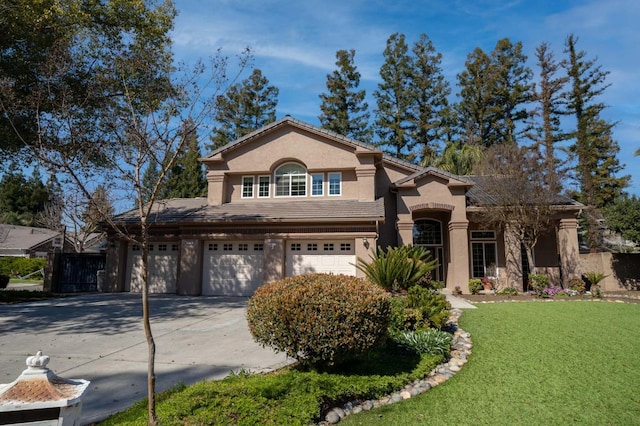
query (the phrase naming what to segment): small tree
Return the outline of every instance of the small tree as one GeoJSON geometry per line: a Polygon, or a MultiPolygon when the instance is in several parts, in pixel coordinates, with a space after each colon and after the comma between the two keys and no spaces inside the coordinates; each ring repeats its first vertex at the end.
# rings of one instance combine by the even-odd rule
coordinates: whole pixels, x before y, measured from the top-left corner
{"type": "MultiPolygon", "coordinates": [[[[484,192],[483,201],[479,206],[479,217],[482,222],[495,229],[502,229],[505,233],[505,240],[512,236],[517,241],[504,241],[509,244],[518,243],[524,246],[529,264],[535,274],[535,264],[533,256],[533,249],[541,235],[551,227],[554,213],[554,205],[558,203],[559,196],[546,189],[543,170],[536,152],[528,148],[511,145],[499,145],[489,149],[479,167],[479,182],[484,192]]],[[[511,258],[511,262],[519,260],[519,249],[516,260],[511,258]]]]}

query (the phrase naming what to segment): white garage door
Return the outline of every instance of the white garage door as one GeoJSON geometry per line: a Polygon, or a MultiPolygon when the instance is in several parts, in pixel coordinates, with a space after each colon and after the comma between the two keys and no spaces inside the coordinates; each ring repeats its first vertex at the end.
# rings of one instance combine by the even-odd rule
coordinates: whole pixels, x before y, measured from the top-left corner
{"type": "Polygon", "coordinates": [[[251,296],[259,286],[263,284],[264,246],[263,241],[211,241],[204,244],[203,275],[202,295],[251,296]]]}
{"type": "Polygon", "coordinates": [[[312,240],[310,241],[290,241],[287,243],[286,262],[286,275],[289,276],[313,273],[327,273],[351,275],[356,275],[356,270],[355,266],[356,260],[354,242],[353,240],[312,240]]]}
{"type": "MultiPolygon", "coordinates": [[[[172,242],[150,244],[148,260],[149,288],[149,293],[176,293],[178,262],[178,243],[172,242]]],[[[141,250],[139,246],[134,245],[129,247],[129,253],[127,265],[128,270],[127,275],[127,282],[124,289],[133,292],[141,292],[143,283],[141,278],[142,262],[141,250]]]]}

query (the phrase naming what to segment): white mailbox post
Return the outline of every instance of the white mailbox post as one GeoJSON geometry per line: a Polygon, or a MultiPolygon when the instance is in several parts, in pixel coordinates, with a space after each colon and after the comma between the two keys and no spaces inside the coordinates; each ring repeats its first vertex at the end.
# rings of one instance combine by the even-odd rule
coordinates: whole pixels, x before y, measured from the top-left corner
{"type": "Polygon", "coordinates": [[[75,426],[79,424],[82,407],[82,399],[88,388],[90,382],[85,380],[77,379],[70,380],[59,377],[46,367],[50,358],[38,351],[36,355],[28,357],[26,361],[27,368],[14,382],[7,384],[0,384],[0,424],[22,424],[44,426],[75,426]]]}

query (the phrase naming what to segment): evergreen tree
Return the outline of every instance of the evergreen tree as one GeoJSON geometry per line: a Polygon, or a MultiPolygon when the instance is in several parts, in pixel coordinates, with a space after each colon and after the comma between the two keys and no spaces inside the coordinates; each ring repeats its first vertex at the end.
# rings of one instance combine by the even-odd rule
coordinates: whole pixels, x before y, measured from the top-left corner
{"type": "Polygon", "coordinates": [[[51,200],[51,194],[48,187],[42,182],[40,173],[36,167],[31,177],[27,178],[22,172],[17,170],[17,166],[14,162],[0,180],[0,221],[3,223],[25,226],[38,226],[36,218],[38,214],[42,212],[51,200]]]}
{"type": "Polygon", "coordinates": [[[161,192],[162,198],[192,198],[201,196],[206,193],[207,183],[204,174],[202,165],[198,160],[201,156],[198,141],[197,132],[190,126],[185,125],[183,136],[186,140],[183,151],[179,153],[173,166],[170,168],[161,192]]]}
{"type": "MultiPolygon", "coordinates": [[[[141,198],[145,204],[150,201],[151,196],[154,192],[153,186],[158,182],[160,178],[159,164],[155,160],[150,160],[149,163],[144,172],[141,181],[141,198]]],[[[156,194],[158,199],[162,199],[165,198],[162,189],[162,185],[156,194]]]]}
{"type": "Polygon", "coordinates": [[[543,42],[536,50],[537,63],[540,74],[539,88],[534,85],[531,92],[531,98],[536,104],[533,114],[533,121],[527,135],[534,143],[542,158],[542,166],[545,171],[545,185],[552,193],[560,193],[562,188],[562,178],[565,174],[564,167],[565,162],[559,159],[556,146],[568,138],[566,134],[561,129],[561,118],[565,113],[565,86],[568,81],[568,76],[557,76],[558,71],[562,69],[564,61],[556,62],[553,52],[549,50],[548,44],[543,42]]]}
{"type": "Polygon", "coordinates": [[[383,53],[385,60],[380,70],[382,81],[373,95],[377,101],[375,131],[380,140],[377,145],[382,147],[385,151],[400,158],[410,159],[414,157],[408,150],[414,145],[411,136],[415,130],[414,120],[410,119],[414,97],[411,92],[411,83],[413,64],[413,60],[408,52],[408,48],[403,34],[395,33],[388,38],[386,47],[383,53]]]}
{"type": "Polygon", "coordinates": [[[412,51],[415,57],[411,76],[409,89],[414,99],[410,119],[414,124],[410,135],[413,146],[419,146],[420,160],[422,164],[431,164],[439,151],[439,143],[445,134],[449,106],[447,98],[451,92],[448,83],[445,79],[440,66],[442,57],[436,50],[433,44],[426,34],[422,34],[418,42],[413,45],[412,51]]]}
{"type": "Polygon", "coordinates": [[[571,84],[571,88],[568,94],[568,112],[576,118],[576,128],[572,135],[575,141],[570,148],[576,158],[575,177],[579,187],[578,200],[593,208],[587,211],[584,219],[586,223],[588,242],[591,249],[595,250],[600,244],[599,226],[598,221],[600,217],[599,209],[603,207],[620,195],[624,187],[628,184],[629,176],[615,176],[622,168],[616,157],[619,147],[613,138],[611,132],[613,124],[601,119],[600,114],[605,107],[603,103],[597,101],[597,97],[603,93],[608,86],[605,82],[608,72],[602,71],[595,59],[587,60],[585,51],[577,51],[577,38],[570,34],[565,43],[565,53],[569,56],[566,65],[571,84]]]}
{"type": "Polygon", "coordinates": [[[367,143],[372,141],[372,131],[369,125],[368,104],[364,101],[366,94],[366,90],[357,90],[360,83],[360,75],[354,63],[355,50],[339,50],[336,55],[338,69],[328,76],[326,84],[328,93],[320,94],[321,103],[320,107],[322,114],[318,117],[322,127],[342,135],[367,143]]]}
{"type": "Polygon", "coordinates": [[[524,122],[528,115],[524,105],[529,101],[531,70],[525,66],[527,58],[522,52],[522,42],[513,43],[506,38],[498,41],[490,56],[477,47],[469,56],[465,64],[466,69],[458,75],[458,85],[461,89],[459,95],[461,99],[456,108],[461,136],[470,138],[469,142],[480,142],[487,147],[502,143],[516,143],[519,136],[518,123],[524,122]]]}
{"type": "Polygon", "coordinates": [[[81,218],[84,226],[81,229],[84,234],[88,234],[96,231],[98,224],[102,221],[104,217],[112,215],[114,211],[110,198],[105,187],[100,184],[93,192],[90,199],[86,205],[84,210],[81,215],[81,218]]]}
{"type": "Polygon", "coordinates": [[[215,150],[249,133],[275,121],[277,101],[279,90],[274,86],[270,86],[268,80],[259,69],[254,69],[251,76],[241,82],[231,86],[224,94],[218,97],[215,120],[218,124],[210,137],[212,143],[207,146],[208,149],[215,150]]]}
{"type": "Polygon", "coordinates": [[[491,145],[492,123],[494,114],[491,88],[489,83],[491,70],[491,59],[482,49],[478,48],[468,55],[465,64],[465,69],[457,75],[458,85],[460,89],[458,96],[460,100],[454,107],[457,118],[457,132],[464,142],[472,144],[481,144],[485,146],[491,145]]]}
{"type": "Polygon", "coordinates": [[[445,148],[442,153],[434,162],[434,166],[445,171],[458,175],[468,175],[472,174],[476,165],[482,160],[484,152],[482,147],[474,144],[464,143],[461,141],[447,142],[445,148]]]}

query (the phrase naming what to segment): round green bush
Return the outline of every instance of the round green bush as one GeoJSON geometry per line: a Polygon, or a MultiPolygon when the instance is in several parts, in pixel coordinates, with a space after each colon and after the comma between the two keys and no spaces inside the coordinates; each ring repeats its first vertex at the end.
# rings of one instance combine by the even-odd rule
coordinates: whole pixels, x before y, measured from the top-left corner
{"type": "Polygon", "coordinates": [[[320,366],[328,365],[361,353],[383,342],[386,337],[389,322],[390,306],[389,295],[380,287],[362,279],[350,276],[326,274],[312,274],[286,278],[260,287],[249,301],[247,315],[250,332],[258,343],[272,348],[304,363],[320,366]]]}
{"type": "Polygon", "coordinates": [[[483,290],[484,287],[481,279],[474,278],[476,279],[470,279],[468,283],[469,291],[470,293],[474,295],[479,294],[481,290],[483,290]]]}

